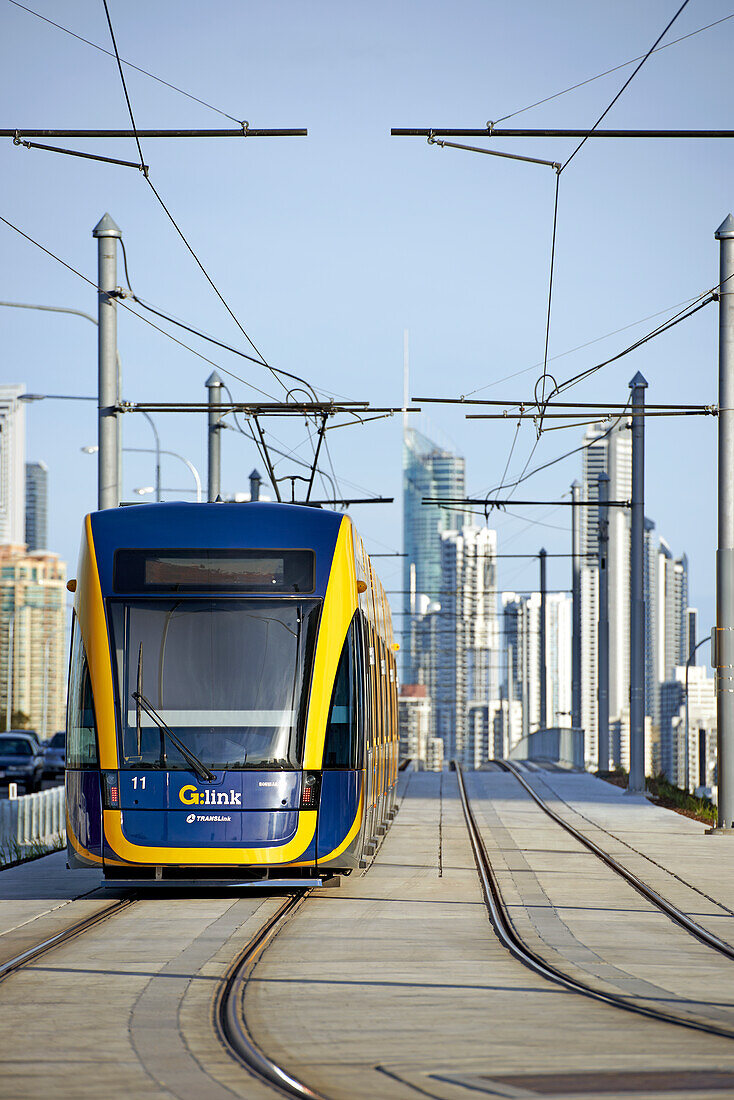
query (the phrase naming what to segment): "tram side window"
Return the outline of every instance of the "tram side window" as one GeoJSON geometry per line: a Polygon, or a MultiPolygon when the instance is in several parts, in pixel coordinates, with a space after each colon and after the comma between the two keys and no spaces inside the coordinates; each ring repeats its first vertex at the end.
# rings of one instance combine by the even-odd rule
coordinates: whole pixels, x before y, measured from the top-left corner
{"type": "Polygon", "coordinates": [[[359,684],[357,677],[357,663],[355,659],[355,626],[354,621],[349,628],[340,659],[333,691],[325,739],[323,767],[353,769],[359,767],[359,710],[358,706],[359,684]]]}
{"type": "Polygon", "coordinates": [[[90,675],[78,624],[74,623],[70,668],[69,691],[67,718],[66,765],[70,769],[80,769],[99,768],[98,756],[95,717],[90,675]]]}

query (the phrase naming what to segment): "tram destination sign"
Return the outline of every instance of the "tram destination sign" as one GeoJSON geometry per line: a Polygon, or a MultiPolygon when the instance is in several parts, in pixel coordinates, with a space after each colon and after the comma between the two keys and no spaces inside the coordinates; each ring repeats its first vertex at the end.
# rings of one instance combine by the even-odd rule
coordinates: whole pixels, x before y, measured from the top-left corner
{"type": "Polygon", "coordinates": [[[158,549],[122,548],[115,551],[113,584],[116,592],[128,594],[142,592],[222,592],[243,591],[257,593],[287,592],[294,593],[312,593],[314,586],[314,552],[306,549],[158,549]]]}

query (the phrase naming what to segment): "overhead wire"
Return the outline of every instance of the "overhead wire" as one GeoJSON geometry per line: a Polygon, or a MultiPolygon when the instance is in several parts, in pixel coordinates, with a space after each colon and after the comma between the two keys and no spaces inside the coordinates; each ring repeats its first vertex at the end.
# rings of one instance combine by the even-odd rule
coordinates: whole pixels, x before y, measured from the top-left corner
{"type": "Polygon", "coordinates": [[[314,393],[313,388],[305,379],[288,371],[275,367],[268,363],[259,348],[255,344],[214,282],[152,181],[148,169],[145,164],[123,69],[115,37],[107,0],[102,0],[104,8],[119,74],[145,180],[190,254],[220,301],[259,359],[258,363],[272,374],[287,393],[287,388],[281,376],[290,378],[303,384],[310,392],[314,393]]]}
{"type": "MultiPolygon", "coordinates": [[[[614,423],[601,435],[537,467],[528,473],[523,472],[516,482],[510,483],[514,489],[524,481],[538,473],[584,450],[588,449],[593,445],[608,437],[624,417],[631,401],[630,397],[625,408],[616,419],[614,423]]],[[[507,484],[488,491],[494,493],[508,487],[507,484]]]]}
{"type": "Polygon", "coordinates": [[[681,14],[688,4],[690,0],[683,0],[683,2],[650,48],[641,58],[639,63],[584,137],[579,143],[562,165],[561,171],[564,171],[609,112],[644,65],[662,39],[681,14]]]}
{"type": "MultiPolygon", "coordinates": [[[[690,1],[684,0],[664,29],[593,125],[567,158],[557,170],[550,271],[546,328],[545,350],[542,376],[540,380],[541,398],[544,404],[536,428],[539,439],[543,429],[543,416],[545,405],[545,388],[548,375],[547,362],[551,314],[553,281],[558,213],[558,200],[560,177],[615,104],[643,66],[653,51],[690,1]]],[[[536,382],[536,397],[538,387],[536,382]]]]}
{"type": "MultiPolygon", "coordinates": [[[[683,307],[687,307],[700,299],[702,295],[699,294],[670,306],[590,340],[548,358],[548,362],[553,362],[600,342],[636,326],[683,307]]],[[[541,361],[470,391],[460,396],[462,401],[478,393],[537,369],[543,365],[541,361]]]]}
{"type": "MultiPolygon", "coordinates": [[[[494,121],[495,126],[501,123],[558,98],[627,67],[643,59],[645,55],[638,56],[604,71],[533,103],[502,116],[494,121]]],[[[732,13],[662,45],[657,46],[650,52],[655,53],[669,48],[733,18],[734,13],[732,13]]]]}
{"type": "MultiPolygon", "coordinates": [[[[216,369],[220,369],[242,383],[256,389],[252,384],[210,359],[194,348],[180,340],[131,307],[121,298],[116,299],[120,307],[181,347],[216,369]]],[[[99,291],[98,284],[25,232],[12,222],[4,217],[0,216],[0,221],[69,271],[81,279],[97,292],[99,291]]]]}
{"type": "MultiPolygon", "coordinates": [[[[127,60],[121,58],[121,63],[126,66],[178,93],[193,101],[242,126],[242,121],[229,113],[127,60]]],[[[114,59],[115,54],[96,43],[82,36],[21,3],[17,0],[9,0],[10,3],[83,43],[114,59]]]]}

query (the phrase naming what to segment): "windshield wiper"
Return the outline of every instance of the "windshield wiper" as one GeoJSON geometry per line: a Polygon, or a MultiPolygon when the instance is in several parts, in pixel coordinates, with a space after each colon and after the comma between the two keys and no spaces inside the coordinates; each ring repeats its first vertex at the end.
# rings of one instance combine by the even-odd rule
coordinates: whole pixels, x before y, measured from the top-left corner
{"type": "Polygon", "coordinates": [[[161,732],[169,737],[173,744],[181,753],[199,777],[205,781],[212,782],[216,781],[216,776],[173,732],[141,692],[136,691],[131,694],[139,708],[141,707],[156,724],[161,732]]]}

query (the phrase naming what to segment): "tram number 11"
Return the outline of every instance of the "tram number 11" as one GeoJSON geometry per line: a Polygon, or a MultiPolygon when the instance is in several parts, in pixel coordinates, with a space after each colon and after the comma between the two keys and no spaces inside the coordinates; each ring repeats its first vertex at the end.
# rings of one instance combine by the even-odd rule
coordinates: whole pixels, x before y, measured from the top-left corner
{"type": "Polygon", "coordinates": [[[132,784],[135,790],[140,789],[144,790],[146,786],[146,776],[139,777],[135,775],[132,779],[132,784]]]}

